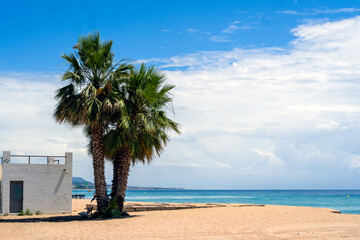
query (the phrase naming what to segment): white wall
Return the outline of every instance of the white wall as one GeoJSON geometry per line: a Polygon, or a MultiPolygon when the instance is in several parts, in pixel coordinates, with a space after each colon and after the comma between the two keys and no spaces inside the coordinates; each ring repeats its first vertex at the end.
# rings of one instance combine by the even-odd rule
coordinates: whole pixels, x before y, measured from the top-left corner
{"type": "Polygon", "coordinates": [[[2,165],[0,161],[0,213],[2,213],[2,165]]]}
{"type": "Polygon", "coordinates": [[[23,206],[24,212],[27,208],[32,212],[40,211],[44,214],[72,213],[72,153],[66,153],[65,164],[11,164],[11,162],[3,165],[3,213],[9,212],[10,190],[10,181],[23,181],[23,206]]]}

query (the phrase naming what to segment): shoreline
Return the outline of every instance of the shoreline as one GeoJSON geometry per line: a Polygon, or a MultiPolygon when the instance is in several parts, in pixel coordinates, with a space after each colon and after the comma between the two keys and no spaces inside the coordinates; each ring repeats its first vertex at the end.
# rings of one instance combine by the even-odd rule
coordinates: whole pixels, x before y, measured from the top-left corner
{"type": "MultiPolygon", "coordinates": [[[[344,213],[337,209],[324,207],[303,206],[299,205],[295,205],[277,204],[267,204],[239,203],[197,203],[185,202],[187,203],[181,202],[170,202],[172,203],[166,202],[155,202],[139,201],[133,200],[131,201],[125,201],[124,204],[128,203],[132,204],[132,203],[148,205],[150,204],[153,205],[158,205],[162,204],[171,205],[183,205],[181,204],[190,205],[195,205],[193,206],[200,205],[219,205],[236,206],[240,205],[261,206],[277,206],[282,207],[280,206],[291,207],[299,207],[310,208],[323,209],[327,209],[334,213],[340,214],[359,215],[360,217],[360,213],[344,213]]],[[[93,204],[95,203],[90,203],[91,199],[71,199],[74,201],[75,200],[90,201],[86,204],[93,204]]],[[[165,210],[167,209],[163,209],[161,210],[165,210]]],[[[134,211],[130,211],[128,212],[132,212],[134,211]]]]}
{"type": "MultiPolygon", "coordinates": [[[[248,191],[240,191],[236,190],[224,191],[216,191],[182,190],[163,191],[141,190],[132,190],[128,192],[125,200],[129,201],[148,202],[160,202],[165,203],[169,202],[178,203],[215,203],[222,202],[220,203],[257,204],[288,205],[289,206],[300,206],[319,207],[335,209],[339,210],[343,213],[352,214],[360,214],[360,205],[358,204],[360,199],[360,191],[358,190],[301,190],[272,190],[260,191],[256,190],[248,191]]],[[[73,191],[73,194],[83,194],[88,199],[93,198],[93,192],[84,191],[78,190],[80,191],[73,191]]]]}
{"type": "MultiPolygon", "coordinates": [[[[308,207],[301,207],[277,205],[265,205],[261,207],[248,206],[238,207],[223,207],[195,208],[175,210],[148,211],[130,212],[130,217],[115,219],[93,220],[81,220],[76,214],[84,209],[86,204],[90,203],[90,199],[73,199],[73,214],[29,216],[12,216],[0,217],[0,231],[5,239],[12,240],[33,239],[110,239],[337,239],[341,238],[354,239],[360,239],[360,215],[350,214],[339,214],[331,213],[335,209],[308,207]]],[[[157,204],[148,202],[141,205],[157,204]]],[[[139,202],[125,202],[129,204],[134,203],[139,204],[139,202]]]]}

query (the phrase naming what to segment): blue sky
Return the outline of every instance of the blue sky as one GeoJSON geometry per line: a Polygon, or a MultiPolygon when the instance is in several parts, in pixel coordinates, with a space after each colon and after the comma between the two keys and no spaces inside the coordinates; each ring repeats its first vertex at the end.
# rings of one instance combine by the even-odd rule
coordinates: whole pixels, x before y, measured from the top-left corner
{"type": "Polygon", "coordinates": [[[137,1],[133,3],[126,1],[108,1],[101,3],[94,1],[22,1],[14,3],[10,1],[4,2],[0,11],[0,20],[1,34],[0,43],[2,47],[0,54],[0,70],[9,72],[14,71],[46,71],[55,72],[60,71],[58,67],[62,62],[60,55],[64,52],[69,52],[79,35],[86,34],[95,30],[100,30],[103,39],[113,39],[117,58],[145,59],[165,57],[202,51],[230,50],[236,47],[243,48],[278,46],[286,46],[293,37],[290,30],[299,24],[309,21],[328,18],[337,19],[354,16],[360,11],[356,8],[360,5],[358,1],[274,1],[188,1],[137,1]]]}
{"type": "MultiPolygon", "coordinates": [[[[360,176],[360,98],[358,93],[360,89],[360,15],[360,3],[355,1],[142,1],[86,2],[30,2],[3,3],[0,13],[1,36],[0,41],[0,107],[5,114],[0,120],[0,149],[25,154],[60,154],[66,151],[74,152],[74,175],[92,180],[91,158],[86,154],[86,140],[81,130],[56,124],[52,118],[54,90],[60,86],[60,75],[66,69],[60,55],[69,52],[79,36],[99,30],[103,40],[113,40],[117,59],[128,58],[156,65],[166,73],[169,81],[177,85],[174,94],[175,120],[181,123],[183,135],[174,135],[164,154],[149,166],[137,166],[132,169],[129,181],[130,185],[222,189],[264,189],[359,188],[360,176]]],[[[111,182],[111,164],[107,164],[106,175],[111,182]]]]}

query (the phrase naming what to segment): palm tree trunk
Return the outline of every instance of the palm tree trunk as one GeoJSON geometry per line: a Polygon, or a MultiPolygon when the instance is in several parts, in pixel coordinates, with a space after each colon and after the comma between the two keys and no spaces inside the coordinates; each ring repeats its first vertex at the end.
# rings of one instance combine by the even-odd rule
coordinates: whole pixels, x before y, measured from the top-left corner
{"type": "Polygon", "coordinates": [[[93,158],[94,181],[95,185],[95,195],[97,202],[97,207],[99,213],[107,206],[108,202],[108,197],[107,193],[105,177],[104,154],[103,135],[104,131],[101,126],[90,126],[91,144],[91,150],[93,158]]]}
{"type": "Polygon", "coordinates": [[[116,198],[117,200],[118,206],[118,210],[121,211],[123,210],[125,195],[127,188],[128,176],[129,176],[131,161],[131,155],[130,151],[128,147],[123,147],[116,153],[113,159],[113,178],[112,191],[111,195],[112,199],[116,198]]]}

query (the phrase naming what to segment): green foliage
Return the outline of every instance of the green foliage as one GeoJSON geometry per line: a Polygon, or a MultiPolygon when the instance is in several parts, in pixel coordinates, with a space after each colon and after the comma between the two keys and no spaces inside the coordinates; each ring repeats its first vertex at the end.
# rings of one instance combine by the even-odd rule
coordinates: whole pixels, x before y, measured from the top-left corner
{"type": "Polygon", "coordinates": [[[25,211],[25,215],[27,215],[31,216],[34,214],[27,208],[25,211]]]}
{"type": "MultiPolygon", "coordinates": [[[[166,83],[165,76],[153,67],[148,68],[142,63],[139,68],[131,68],[129,75],[124,81],[114,83],[113,85],[120,100],[121,98],[124,104],[123,112],[114,112],[111,119],[110,126],[104,138],[104,144],[106,157],[114,162],[114,173],[128,171],[128,164],[115,164],[121,161],[132,162],[134,164],[139,162],[144,164],[146,162],[150,163],[154,156],[159,156],[165,147],[169,139],[168,132],[172,130],[179,134],[179,124],[168,118],[166,114],[167,110],[173,111],[171,90],[176,86],[166,83]],[[116,168],[122,169],[120,172],[116,168]],[[120,160],[126,156],[126,159],[120,160]]],[[[113,192],[117,193],[126,191],[123,189],[120,190],[115,188],[126,188],[126,184],[119,184],[119,180],[114,175],[113,186],[113,192]]],[[[112,197],[115,197],[112,193],[112,197]]]]}
{"type": "MultiPolygon", "coordinates": [[[[173,111],[172,104],[172,96],[170,91],[176,86],[166,83],[165,76],[153,67],[147,68],[143,63],[139,68],[135,68],[125,60],[115,61],[112,49],[112,41],[100,41],[99,32],[78,38],[78,44],[73,47],[75,52],[61,56],[67,61],[69,67],[61,79],[69,84],[57,90],[55,97],[57,102],[54,114],[56,121],[74,126],[83,125],[85,132],[89,138],[89,151],[95,159],[100,159],[103,155],[97,149],[104,149],[107,158],[113,160],[115,155],[119,155],[120,149],[124,149],[132,155],[130,161],[143,163],[151,161],[155,155],[160,155],[169,139],[168,132],[172,130],[180,134],[179,125],[166,116],[167,110],[173,111]],[[105,133],[104,138],[97,138],[105,133]]],[[[126,214],[118,210],[116,202],[111,201],[106,209],[100,209],[96,214],[100,217],[120,217],[126,214]]],[[[95,182],[101,182],[102,174],[98,173],[95,177],[95,182]]],[[[98,166],[98,169],[103,169],[103,164],[98,166]]],[[[98,203],[104,196],[99,196],[98,203]]],[[[102,200],[104,206],[107,200],[102,200]]]]}
{"type": "Polygon", "coordinates": [[[112,49],[112,41],[100,41],[99,33],[94,33],[87,36],[83,36],[78,40],[78,44],[74,47],[74,53],[65,54],[61,57],[67,61],[69,68],[64,74],[62,80],[68,82],[69,84],[57,90],[54,98],[58,101],[54,114],[55,119],[61,123],[67,123],[71,125],[80,125],[101,124],[106,116],[108,111],[113,111],[119,105],[118,100],[115,96],[111,82],[116,79],[123,78],[133,66],[126,63],[126,60],[115,61],[112,49]]]}
{"type": "Polygon", "coordinates": [[[42,214],[41,211],[38,210],[38,212],[37,210],[35,214],[37,215],[41,215],[42,214]]]}
{"type": "Polygon", "coordinates": [[[117,210],[118,209],[113,209],[109,214],[111,218],[117,218],[126,217],[130,215],[126,212],[117,210]]]}
{"type": "Polygon", "coordinates": [[[121,218],[119,217],[129,216],[129,214],[125,212],[119,211],[118,208],[118,202],[116,197],[110,201],[108,206],[105,210],[104,212],[106,217],[111,218],[121,218]]]}
{"type": "Polygon", "coordinates": [[[113,122],[104,139],[105,152],[108,159],[113,159],[120,149],[125,147],[130,150],[133,163],[140,162],[145,163],[146,160],[149,164],[155,155],[160,155],[169,139],[168,132],[170,130],[180,134],[179,125],[166,116],[166,109],[173,111],[172,104],[172,98],[170,92],[175,86],[165,82],[165,76],[153,67],[148,68],[142,63],[139,69],[134,68],[130,69],[129,75],[124,81],[114,84],[118,98],[123,100],[124,104],[123,112],[114,112],[111,119],[113,122]]]}
{"type": "Polygon", "coordinates": [[[6,212],[6,213],[3,214],[3,216],[8,216],[10,214],[6,212]]]}
{"type": "Polygon", "coordinates": [[[24,216],[25,214],[23,210],[22,210],[16,215],[20,216],[24,216]]]}
{"type": "Polygon", "coordinates": [[[98,211],[96,212],[92,215],[92,218],[98,219],[105,218],[117,218],[126,217],[130,215],[128,213],[123,211],[119,211],[118,208],[117,198],[113,198],[109,203],[106,209],[105,209],[101,212],[98,211]]]}
{"type": "MultiPolygon", "coordinates": [[[[54,112],[54,117],[58,123],[65,123],[72,126],[83,126],[90,131],[89,144],[93,149],[89,148],[93,157],[93,161],[99,161],[94,172],[95,183],[105,182],[104,175],[104,159],[102,151],[103,147],[102,136],[107,125],[109,118],[113,112],[120,112],[123,105],[121,99],[117,98],[116,90],[113,86],[112,82],[117,81],[127,76],[129,71],[132,67],[126,59],[115,61],[112,49],[112,41],[101,41],[98,33],[94,33],[79,38],[78,42],[73,48],[75,52],[68,54],[63,54],[63,58],[68,65],[68,69],[63,75],[62,80],[68,83],[63,87],[58,89],[55,94],[55,98],[57,102],[54,112]]],[[[102,193],[102,196],[98,196],[98,202],[101,206],[107,203],[107,195],[102,193]]],[[[96,189],[96,192],[106,193],[105,189],[96,189]]],[[[98,185],[101,188],[105,188],[105,184],[98,185]]]]}

